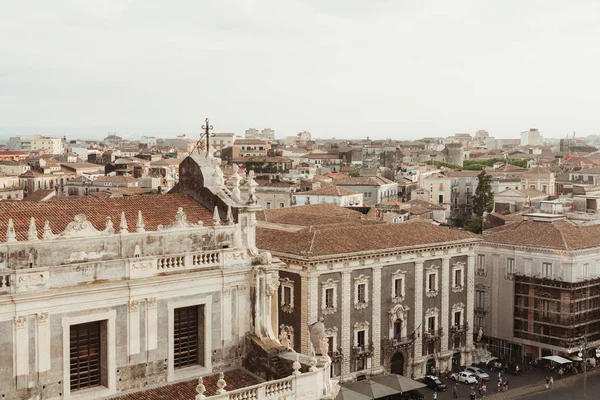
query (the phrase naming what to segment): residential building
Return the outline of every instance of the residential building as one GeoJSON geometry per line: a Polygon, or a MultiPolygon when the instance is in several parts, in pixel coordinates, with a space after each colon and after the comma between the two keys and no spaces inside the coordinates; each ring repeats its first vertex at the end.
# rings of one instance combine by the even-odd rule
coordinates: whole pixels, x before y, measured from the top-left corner
{"type": "Polygon", "coordinates": [[[200,152],[182,162],[180,181],[171,194],[103,199],[88,198],[37,203],[27,202],[0,202],[0,261],[0,327],[3,356],[0,360],[0,393],[7,399],[53,398],[72,399],[101,399],[136,390],[135,398],[148,389],[148,398],[186,398],[180,391],[182,386],[199,387],[200,395],[216,395],[215,386],[202,388],[198,383],[198,376],[205,376],[207,385],[227,386],[228,395],[263,400],[285,397],[291,399],[320,399],[330,395],[335,386],[329,379],[329,363],[327,359],[312,362],[309,356],[292,353],[278,341],[279,271],[283,266],[280,260],[255,248],[256,213],[261,209],[252,200],[241,203],[235,186],[232,197],[226,194],[217,159],[200,152]],[[216,371],[233,370],[217,378],[216,371]],[[252,369],[252,375],[243,369],[242,365],[252,369]]]}
{"type": "Polygon", "coordinates": [[[539,213],[525,215],[524,220],[507,224],[487,231],[483,241],[477,250],[475,285],[475,332],[481,327],[483,334],[496,356],[519,360],[537,358],[549,355],[573,356],[577,354],[580,340],[587,340],[589,350],[600,346],[600,304],[597,299],[600,292],[600,266],[597,261],[600,255],[600,226],[596,225],[578,227],[560,215],[539,213]]]}
{"type": "Polygon", "coordinates": [[[26,151],[26,152],[33,151],[44,151],[50,154],[60,155],[64,153],[63,138],[56,138],[39,135],[30,135],[28,136],[20,136],[10,137],[8,146],[9,150],[26,151]]]}
{"type": "Polygon", "coordinates": [[[232,147],[235,141],[237,136],[233,133],[215,133],[210,136],[210,145],[211,149],[213,149],[215,156],[220,157],[221,155],[221,151],[226,148],[232,147]]]}
{"type": "Polygon", "coordinates": [[[466,216],[470,216],[472,212],[473,200],[478,184],[478,175],[481,171],[445,171],[444,174],[452,179],[451,188],[451,209],[453,213],[457,213],[466,216]]]}
{"type": "Polygon", "coordinates": [[[437,226],[424,219],[395,224],[389,224],[362,220],[360,213],[329,204],[318,204],[279,210],[267,210],[258,215],[257,244],[259,248],[268,250],[288,265],[279,271],[280,286],[278,292],[281,299],[278,309],[280,329],[292,333],[294,350],[302,352],[310,348],[310,340],[303,328],[317,319],[323,322],[333,363],[332,374],[345,381],[388,371],[416,378],[452,367],[470,364],[473,350],[474,262],[474,247],[479,240],[469,232],[437,226]]]}
{"type": "Polygon", "coordinates": [[[340,179],[335,180],[335,185],[357,192],[363,193],[363,203],[368,202],[372,204],[376,204],[383,203],[390,200],[397,200],[398,196],[398,183],[382,177],[345,177],[340,179]]]}
{"type": "Polygon", "coordinates": [[[327,203],[345,207],[363,207],[363,193],[357,192],[340,186],[328,185],[323,187],[304,192],[297,192],[294,196],[294,201],[295,205],[299,206],[312,204],[327,203]]]}
{"type": "Polygon", "coordinates": [[[270,128],[266,128],[262,130],[259,130],[254,128],[250,128],[245,131],[245,139],[265,139],[263,140],[271,141],[275,139],[274,135],[275,131],[274,130],[270,128]]]}
{"type": "Polygon", "coordinates": [[[11,176],[17,176],[22,174],[30,170],[31,166],[25,162],[19,161],[0,161],[0,174],[11,176]]]}
{"type": "Polygon", "coordinates": [[[538,129],[533,128],[528,131],[521,132],[521,138],[520,142],[521,146],[539,146],[543,145],[542,137],[538,130],[538,129]]]}
{"type": "MultiPolygon", "coordinates": [[[[450,177],[443,173],[436,173],[422,177],[422,187],[429,192],[429,197],[428,201],[432,203],[441,205],[445,207],[448,214],[452,211],[452,188],[453,178],[450,177]]],[[[466,188],[466,181],[465,186],[466,188]]]]}

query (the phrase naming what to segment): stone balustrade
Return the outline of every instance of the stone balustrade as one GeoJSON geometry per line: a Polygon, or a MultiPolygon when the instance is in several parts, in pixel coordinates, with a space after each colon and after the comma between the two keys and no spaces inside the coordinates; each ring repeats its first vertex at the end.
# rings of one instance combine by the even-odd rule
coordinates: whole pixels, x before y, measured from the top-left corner
{"type": "Polygon", "coordinates": [[[10,270],[6,270],[2,271],[0,269],[0,292],[11,291],[11,286],[13,286],[13,282],[14,271],[10,270]]]}

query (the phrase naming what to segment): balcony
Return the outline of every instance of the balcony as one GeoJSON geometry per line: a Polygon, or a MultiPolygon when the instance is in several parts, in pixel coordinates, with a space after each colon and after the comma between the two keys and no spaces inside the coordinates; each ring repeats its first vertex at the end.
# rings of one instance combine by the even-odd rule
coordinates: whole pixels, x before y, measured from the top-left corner
{"type": "Polygon", "coordinates": [[[393,354],[400,350],[409,348],[413,346],[414,342],[414,337],[408,336],[404,336],[399,338],[387,339],[382,339],[381,342],[382,349],[384,354],[393,354]]]}
{"type": "Polygon", "coordinates": [[[352,357],[356,359],[357,358],[367,358],[372,356],[373,352],[373,346],[371,342],[368,346],[366,345],[353,346],[352,349],[352,357]]]}
{"type": "Polygon", "coordinates": [[[336,351],[330,350],[328,353],[328,355],[333,363],[339,362],[343,359],[343,355],[341,351],[336,351]]]}
{"type": "Polygon", "coordinates": [[[423,336],[426,341],[432,341],[439,340],[443,335],[443,328],[439,328],[441,329],[429,330],[424,331],[423,336]]]}
{"type": "Polygon", "coordinates": [[[468,324],[464,323],[466,324],[459,325],[455,325],[451,327],[451,331],[453,335],[454,336],[458,336],[465,335],[468,330],[468,324]]]}

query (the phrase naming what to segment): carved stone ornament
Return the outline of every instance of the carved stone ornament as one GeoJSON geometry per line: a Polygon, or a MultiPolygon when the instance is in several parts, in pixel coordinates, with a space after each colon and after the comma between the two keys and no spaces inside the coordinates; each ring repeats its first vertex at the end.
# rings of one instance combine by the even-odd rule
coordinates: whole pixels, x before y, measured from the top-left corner
{"type": "Polygon", "coordinates": [[[389,310],[388,312],[388,316],[391,323],[395,322],[397,319],[406,320],[407,320],[407,314],[410,309],[408,306],[398,305],[389,310]]]}
{"type": "Polygon", "coordinates": [[[203,224],[201,220],[196,224],[188,222],[187,217],[182,207],[179,207],[176,213],[173,223],[166,225],[158,225],[157,229],[160,231],[164,230],[179,229],[198,226],[202,226],[203,224]]]}
{"type": "Polygon", "coordinates": [[[137,311],[139,308],[139,301],[135,300],[132,300],[128,302],[128,308],[130,312],[133,311],[137,311]]]}
{"type": "Polygon", "coordinates": [[[365,322],[356,322],[354,325],[354,329],[357,330],[361,330],[368,329],[368,328],[370,325],[371,324],[367,321],[363,321],[365,322]]]}
{"type": "Polygon", "coordinates": [[[39,325],[48,323],[49,315],[48,313],[39,313],[37,315],[36,314],[37,322],[39,325]]]}
{"type": "Polygon", "coordinates": [[[146,298],[147,303],[147,307],[150,308],[155,308],[157,304],[157,299],[156,297],[146,298]]]}
{"type": "Polygon", "coordinates": [[[16,316],[14,319],[16,328],[25,328],[27,324],[27,316],[16,316]]]}
{"type": "Polygon", "coordinates": [[[425,313],[425,317],[430,317],[437,316],[439,313],[439,309],[436,307],[431,308],[427,309],[425,313]]]}
{"type": "Polygon", "coordinates": [[[465,309],[465,305],[461,302],[459,303],[453,304],[452,309],[452,311],[461,311],[465,309]]]}

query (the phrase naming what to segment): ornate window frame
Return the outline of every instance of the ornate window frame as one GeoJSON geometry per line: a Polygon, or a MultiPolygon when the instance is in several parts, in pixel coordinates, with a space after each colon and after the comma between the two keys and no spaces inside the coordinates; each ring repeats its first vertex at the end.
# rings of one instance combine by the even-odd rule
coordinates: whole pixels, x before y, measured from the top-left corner
{"type": "Polygon", "coordinates": [[[356,310],[365,309],[368,307],[369,301],[369,277],[362,275],[357,276],[359,277],[354,278],[354,307],[356,310]],[[359,285],[364,285],[365,291],[364,301],[359,301],[358,292],[359,285]]]}
{"type": "Polygon", "coordinates": [[[363,322],[356,322],[353,327],[353,347],[358,347],[358,334],[361,330],[365,332],[365,342],[364,344],[365,348],[368,348],[369,342],[369,330],[370,324],[367,320],[363,322]]]}
{"type": "Polygon", "coordinates": [[[326,339],[330,337],[332,338],[332,346],[333,347],[328,350],[334,353],[338,351],[338,341],[337,343],[338,328],[334,326],[334,327],[330,328],[326,328],[324,336],[326,339]]]}
{"type": "Polygon", "coordinates": [[[434,297],[438,295],[439,291],[439,266],[435,265],[432,265],[428,267],[427,266],[425,275],[426,279],[425,286],[426,284],[426,297],[434,297]],[[435,275],[434,288],[429,288],[429,280],[431,275],[435,275]]]}
{"type": "Polygon", "coordinates": [[[406,278],[406,273],[408,272],[398,269],[392,275],[392,303],[397,304],[403,302],[405,298],[406,278]],[[396,282],[398,279],[402,279],[401,291],[401,295],[397,296],[395,292],[396,290],[396,282]]]}
{"type": "Polygon", "coordinates": [[[401,338],[407,337],[407,331],[409,318],[408,313],[410,309],[409,307],[401,304],[398,304],[388,311],[389,325],[388,339],[394,339],[394,324],[399,318],[403,323],[401,333],[401,338]]]}
{"type": "Polygon", "coordinates": [[[460,302],[461,303],[457,303],[453,304],[451,311],[452,311],[452,316],[451,325],[452,327],[456,326],[455,323],[455,316],[457,313],[461,313],[461,323],[458,325],[464,325],[466,324],[466,320],[465,307],[464,303],[460,302]]]}
{"type": "Polygon", "coordinates": [[[465,274],[466,266],[464,262],[458,261],[452,265],[452,290],[455,294],[463,291],[465,287],[465,274]],[[456,271],[461,271],[460,283],[456,281],[456,271]]]}
{"type": "Polygon", "coordinates": [[[280,278],[281,295],[280,300],[281,310],[287,313],[292,313],[294,310],[294,281],[293,281],[286,277],[287,278],[280,278]],[[285,304],[285,294],[286,288],[290,290],[290,304],[285,304]]]}
{"type": "Polygon", "coordinates": [[[439,310],[437,307],[433,307],[426,310],[424,314],[425,320],[425,327],[424,331],[429,333],[429,327],[428,322],[429,318],[433,317],[435,318],[434,327],[434,334],[439,328],[440,323],[439,318],[439,310]]]}
{"type": "Polygon", "coordinates": [[[334,280],[330,278],[326,281],[321,283],[322,286],[321,291],[321,311],[323,315],[328,315],[336,313],[338,308],[337,292],[338,284],[339,280],[334,280]],[[333,289],[333,307],[328,307],[326,303],[326,293],[328,289],[333,289]]]}

